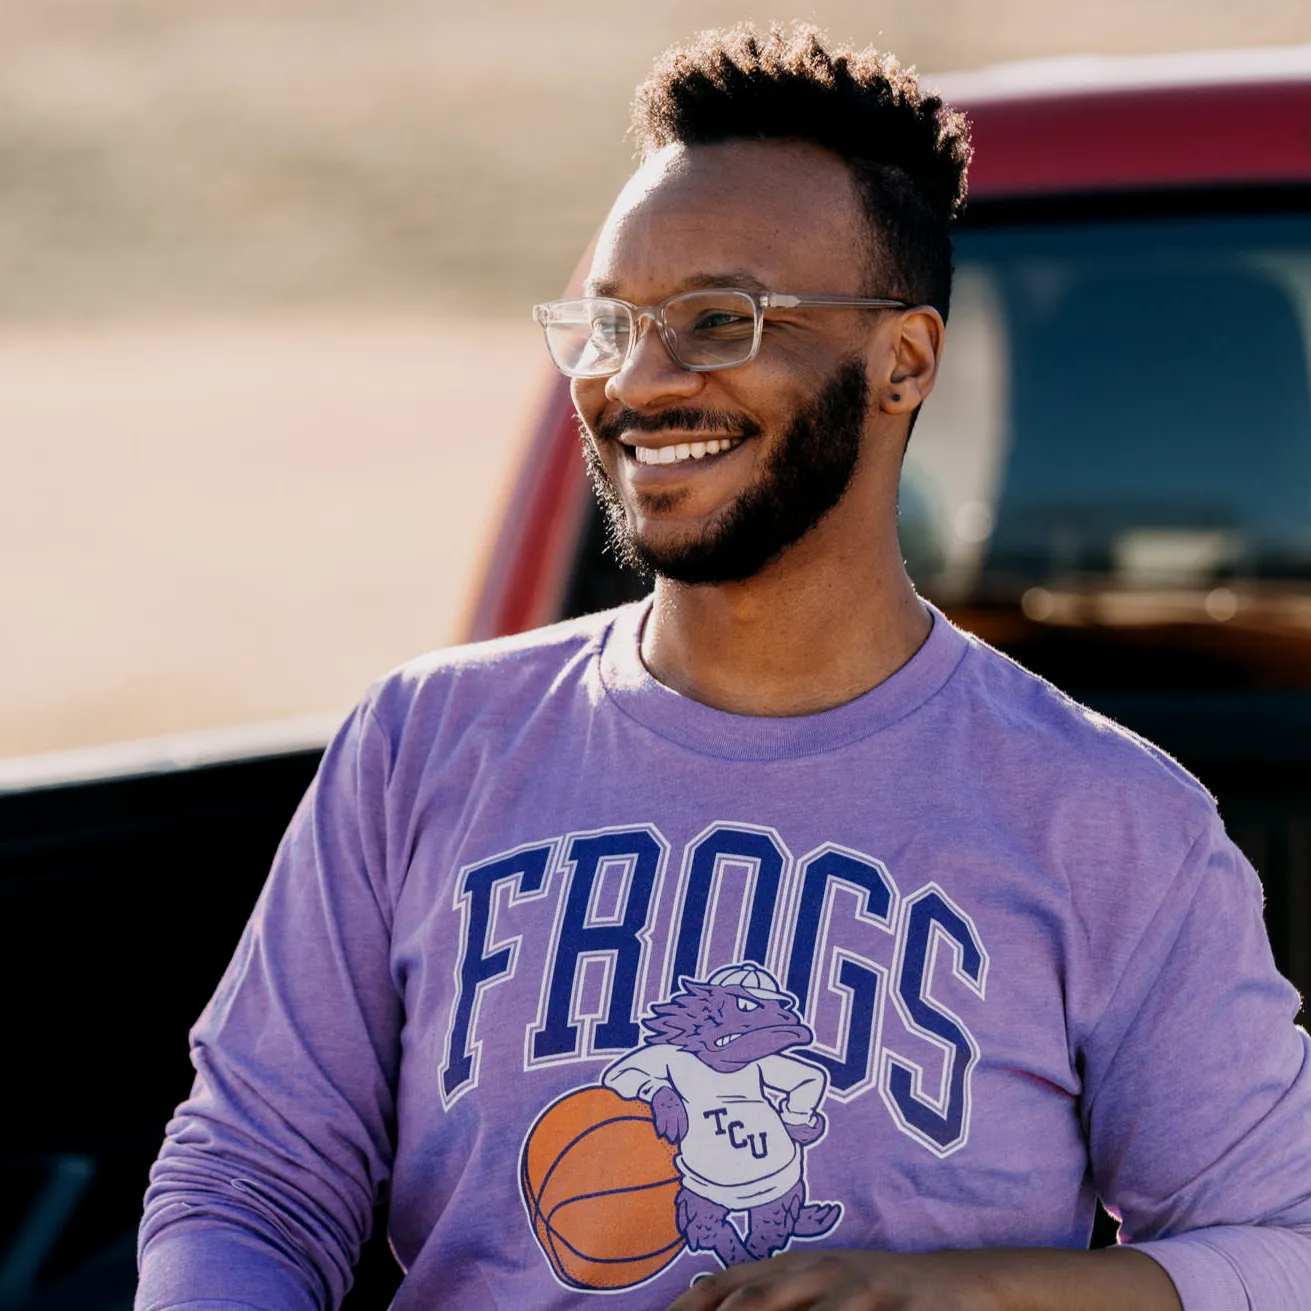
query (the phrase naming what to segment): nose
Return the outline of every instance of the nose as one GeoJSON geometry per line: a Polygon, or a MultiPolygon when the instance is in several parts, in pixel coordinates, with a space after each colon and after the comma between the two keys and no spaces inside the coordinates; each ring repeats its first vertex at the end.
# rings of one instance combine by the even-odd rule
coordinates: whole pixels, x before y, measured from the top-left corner
{"type": "Polygon", "coordinates": [[[705,384],[700,373],[683,368],[671,355],[651,315],[645,314],[638,321],[632,349],[620,370],[606,380],[605,391],[607,399],[637,410],[643,410],[668,398],[683,400],[698,393],[705,384]]]}

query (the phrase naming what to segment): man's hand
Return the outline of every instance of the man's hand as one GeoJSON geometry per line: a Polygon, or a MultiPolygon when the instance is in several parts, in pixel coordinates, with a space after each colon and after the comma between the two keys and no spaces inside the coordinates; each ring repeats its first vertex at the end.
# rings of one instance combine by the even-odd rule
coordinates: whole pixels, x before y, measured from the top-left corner
{"type": "Polygon", "coordinates": [[[736,1266],[699,1281],[673,1304],[669,1311],[794,1311],[822,1307],[824,1311],[1126,1311],[1182,1311],[1172,1283],[1161,1267],[1147,1255],[1123,1248],[1092,1252],[1048,1249],[1006,1249],[915,1253],[891,1253],[863,1250],[819,1249],[784,1253],[769,1259],[736,1266]]]}
{"type": "Polygon", "coordinates": [[[826,1311],[965,1311],[1000,1311],[1000,1305],[977,1280],[962,1279],[959,1272],[932,1263],[932,1255],[883,1253],[860,1250],[832,1249],[782,1253],[770,1259],[736,1266],[702,1280],[674,1303],[670,1311],[736,1311],[750,1307],[752,1311],[788,1311],[822,1305],[826,1311]]]}
{"type": "Polygon", "coordinates": [[[676,1145],[685,1137],[689,1127],[686,1109],[680,1096],[671,1087],[662,1087],[656,1091],[651,1102],[655,1130],[658,1136],[676,1145]]]}

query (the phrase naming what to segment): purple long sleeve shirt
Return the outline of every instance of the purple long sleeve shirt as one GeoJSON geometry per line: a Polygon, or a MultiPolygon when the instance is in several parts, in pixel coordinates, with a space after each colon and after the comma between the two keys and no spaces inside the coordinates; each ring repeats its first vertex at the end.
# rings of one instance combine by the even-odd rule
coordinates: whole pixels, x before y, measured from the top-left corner
{"type": "Polygon", "coordinates": [[[154,1166],[142,1229],[138,1311],[318,1311],[338,1305],[378,1198],[390,1198],[390,1241],[406,1273],[394,1311],[583,1306],[662,1309],[720,1259],[704,1242],[877,1248],[1086,1247],[1098,1195],[1122,1216],[1122,1235],[1167,1269],[1187,1311],[1291,1311],[1311,1305],[1311,1043],[1293,1021],[1299,999],[1271,962],[1257,876],[1226,835],[1209,793],[1164,753],[1082,707],[934,612],[930,637],[903,669],[849,705],[802,718],[737,717],[681,697],[652,680],[638,656],[645,603],[510,639],[439,653],[408,664],[375,686],[337,736],[290,827],[233,961],[190,1037],[197,1077],[154,1166]]]}

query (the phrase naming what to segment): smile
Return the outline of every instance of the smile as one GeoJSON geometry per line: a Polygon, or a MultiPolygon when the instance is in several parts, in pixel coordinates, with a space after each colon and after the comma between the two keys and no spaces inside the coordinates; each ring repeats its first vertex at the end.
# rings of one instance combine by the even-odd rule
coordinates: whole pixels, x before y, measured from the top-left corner
{"type": "Polygon", "coordinates": [[[718,1048],[725,1047],[735,1040],[742,1036],[740,1033],[731,1033],[721,1036],[716,1040],[714,1045],[718,1048]]]}
{"type": "Polygon", "coordinates": [[[629,448],[636,462],[643,465],[668,465],[725,453],[741,444],[743,438],[724,438],[698,442],[672,444],[660,447],[633,446],[629,448]]]}

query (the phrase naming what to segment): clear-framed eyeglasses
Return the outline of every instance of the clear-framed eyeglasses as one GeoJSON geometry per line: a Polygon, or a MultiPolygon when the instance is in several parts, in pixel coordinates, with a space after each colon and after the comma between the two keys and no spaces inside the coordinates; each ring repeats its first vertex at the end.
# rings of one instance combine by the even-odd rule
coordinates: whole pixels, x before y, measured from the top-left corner
{"type": "Polygon", "coordinates": [[[613,297],[582,297],[551,301],[534,307],[533,316],[544,329],[548,350],[557,368],[570,378],[602,378],[620,372],[634,347],[642,318],[652,320],[673,360],[690,371],[713,371],[749,363],[759,351],[765,311],[778,308],[811,308],[876,310],[908,308],[906,302],[897,299],[752,291],[736,288],[710,288],[678,293],[653,306],[638,306],[613,297]]]}

